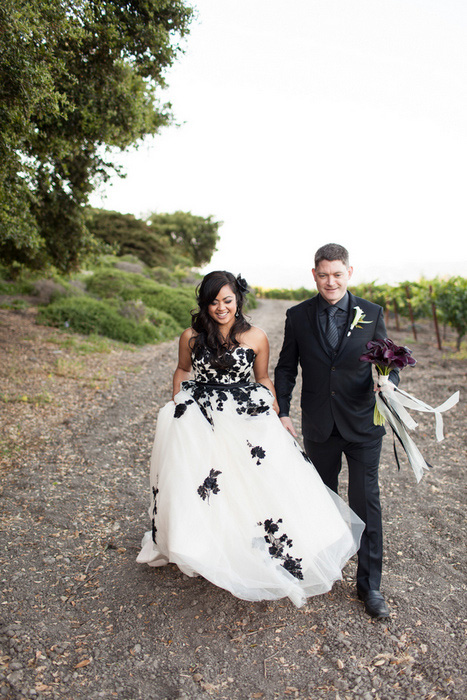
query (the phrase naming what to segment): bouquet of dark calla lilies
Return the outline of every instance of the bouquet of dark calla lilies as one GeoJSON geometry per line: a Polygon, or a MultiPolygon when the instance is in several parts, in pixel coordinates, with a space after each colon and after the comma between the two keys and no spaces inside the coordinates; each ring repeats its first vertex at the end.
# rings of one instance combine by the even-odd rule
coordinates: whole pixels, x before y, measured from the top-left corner
{"type": "MultiPolygon", "coordinates": [[[[372,363],[375,367],[378,375],[377,382],[381,390],[376,393],[374,420],[375,425],[382,425],[387,421],[402,445],[418,482],[422,479],[424,471],[430,467],[426,462],[406,430],[413,430],[417,425],[405,408],[411,408],[418,411],[434,413],[436,421],[436,436],[438,441],[444,440],[443,423],[441,413],[455,405],[459,399],[459,390],[439,406],[434,408],[405,392],[394,385],[390,386],[389,373],[394,369],[402,369],[416,364],[416,360],[412,356],[412,351],[404,346],[397,346],[391,339],[385,338],[367,342],[367,352],[362,355],[359,360],[372,363]]],[[[394,442],[394,451],[398,467],[399,463],[394,442]]]]}
{"type": "Polygon", "coordinates": [[[363,354],[359,360],[370,362],[375,365],[379,375],[388,375],[392,369],[402,369],[407,366],[412,366],[416,364],[416,360],[412,356],[412,351],[405,346],[398,346],[391,340],[387,338],[380,340],[368,341],[367,346],[368,352],[363,354]]]}
{"type": "MultiPolygon", "coordinates": [[[[407,366],[412,366],[416,364],[416,360],[412,356],[412,352],[407,346],[398,346],[391,340],[387,338],[377,340],[369,341],[366,346],[368,351],[361,356],[359,360],[369,362],[374,365],[378,374],[378,386],[387,385],[388,379],[380,379],[388,376],[393,369],[402,369],[407,366]]],[[[384,425],[385,421],[385,416],[379,411],[378,402],[376,402],[374,412],[374,421],[375,425],[384,425]]]]}

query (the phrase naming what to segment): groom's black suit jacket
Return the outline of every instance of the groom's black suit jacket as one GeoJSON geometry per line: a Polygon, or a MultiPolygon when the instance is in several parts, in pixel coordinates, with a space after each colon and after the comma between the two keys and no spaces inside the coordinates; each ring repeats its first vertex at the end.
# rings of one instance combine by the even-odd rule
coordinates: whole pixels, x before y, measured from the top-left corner
{"type": "MultiPolygon", "coordinates": [[[[349,293],[349,311],[346,325],[335,353],[329,348],[318,317],[318,295],[291,308],[287,311],[283,346],[275,372],[275,386],[281,415],[288,415],[299,362],[302,369],[302,389],[301,400],[303,437],[314,442],[324,442],[329,438],[335,426],[344,439],[351,442],[364,442],[376,439],[385,433],[384,427],[373,424],[373,416],[375,401],[371,364],[358,359],[365,352],[367,341],[385,338],[387,334],[381,307],[349,293]],[[365,315],[364,320],[372,323],[360,324],[360,328],[355,327],[348,335],[355,312],[355,307],[360,307],[365,315]]],[[[390,380],[398,385],[399,377],[397,371],[391,371],[390,380]]]]}

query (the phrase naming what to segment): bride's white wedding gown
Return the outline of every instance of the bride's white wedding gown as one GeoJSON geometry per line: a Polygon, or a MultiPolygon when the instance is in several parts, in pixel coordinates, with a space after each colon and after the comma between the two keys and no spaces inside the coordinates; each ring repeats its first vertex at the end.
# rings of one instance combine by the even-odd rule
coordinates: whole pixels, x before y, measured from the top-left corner
{"type": "Polygon", "coordinates": [[[251,348],[237,347],[230,354],[232,364],[228,371],[216,369],[208,352],[201,358],[193,358],[194,379],[183,383],[177,396],[160,410],[151,462],[150,481],[151,502],[149,512],[153,528],[144,537],[137,561],[158,567],[172,561],[189,576],[198,574],[241,599],[256,601],[288,597],[299,607],[308,597],[328,591],[350,557],[357,551],[364,524],[338,496],[325,487],[312,464],[294,439],[283,427],[272,407],[273,397],[267,388],[250,380],[255,354],[251,348]]]}

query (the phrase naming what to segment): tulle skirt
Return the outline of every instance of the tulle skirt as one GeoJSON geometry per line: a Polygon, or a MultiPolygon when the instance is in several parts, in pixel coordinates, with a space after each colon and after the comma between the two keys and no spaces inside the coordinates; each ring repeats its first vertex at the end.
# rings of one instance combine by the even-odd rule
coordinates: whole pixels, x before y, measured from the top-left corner
{"type": "Polygon", "coordinates": [[[152,528],[145,534],[137,561],[154,566],[175,563],[187,576],[200,575],[239,598],[252,601],[271,600],[287,597],[299,608],[308,597],[327,592],[341,575],[342,568],[357,550],[364,524],[337,495],[324,486],[314,467],[294,439],[284,428],[272,408],[272,397],[267,388],[251,383],[246,391],[211,389],[209,398],[201,396],[196,382],[185,382],[180,393],[159,412],[151,461],[149,514],[152,528]]]}

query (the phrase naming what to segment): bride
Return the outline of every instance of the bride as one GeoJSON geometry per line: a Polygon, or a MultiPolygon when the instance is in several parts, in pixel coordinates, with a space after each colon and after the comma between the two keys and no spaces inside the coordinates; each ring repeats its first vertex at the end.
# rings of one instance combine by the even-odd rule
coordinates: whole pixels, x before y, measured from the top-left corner
{"type": "Polygon", "coordinates": [[[184,331],[179,341],[179,359],[173,381],[173,399],[159,411],[150,470],[150,514],[152,529],[144,536],[137,562],[156,566],[173,562],[188,576],[200,575],[239,598],[252,601],[288,598],[299,608],[311,596],[328,591],[350,557],[357,551],[364,524],[339,497],[325,486],[306,455],[280,422],[273,384],[268,375],[269,346],[266,334],[260,329],[249,324],[242,311],[247,291],[246,281],[226,271],[214,271],[205,276],[198,289],[198,309],[193,315],[191,328],[184,331]]]}

